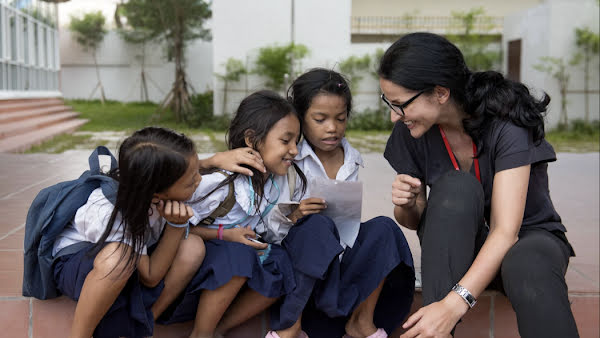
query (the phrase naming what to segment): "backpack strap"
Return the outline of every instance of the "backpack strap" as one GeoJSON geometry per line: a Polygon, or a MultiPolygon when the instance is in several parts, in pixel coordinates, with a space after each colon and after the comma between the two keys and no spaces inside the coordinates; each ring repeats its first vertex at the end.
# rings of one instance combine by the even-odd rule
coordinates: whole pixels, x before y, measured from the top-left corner
{"type": "Polygon", "coordinates": [[[90,170],[91,178],[100,182],[100,186],[105,197],[114,205],[116,201],[116,197],[118,189],[118,182],[108,176],[105,176],[102,172],[100,166],[99,156],[104,155],[109,156],[111,162],[109,170],[118,168],[117,160],[106,146],[98,146],[90,155],[88,159],[90,170]]]}
{"type": "Polygon", "coordinates": [[[88,161],[90,169],[92,175],[96,175],[101,173],[100,168],[99,159],[99,155],[105,155],[110,156],[111,162],[111,169],[117,168],[118,166],[116,158],[112,154],[109,149],[104,146],[98,146],[92,153],[89,157],[88,161]]]}
{"type": "MultiPolygon", "coordinates": [[[[210,225],[214,223],[215,219],[222,217],[226,215],[230,212],[234,205],[236,201],[234,193],[235,188],[233,180],[229,182],[229,191],[226,197],[210,215],[203,219],[200,223],[204,225],[210,225]]],[[[222,171],[217,171],[228,178],[232,175],[226,173],[222,171]]]]}

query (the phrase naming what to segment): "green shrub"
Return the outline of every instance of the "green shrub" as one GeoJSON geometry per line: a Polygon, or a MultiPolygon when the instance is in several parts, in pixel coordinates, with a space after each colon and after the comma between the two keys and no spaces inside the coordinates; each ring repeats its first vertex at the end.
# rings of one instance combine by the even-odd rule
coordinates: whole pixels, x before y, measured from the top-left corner
{"type": "Polygon", "coordinates": [[[229,115],[214,115],[213,108],[213,91],[210,90],[203,93],[199,93],[191,96],[190,100],[194,110],[186,117],[186,121],[190,127],[199,128],[204,128],[216,130],[224,130],[228,128],[230,120],[229,115]]]}
{"type": "Polygon", "coordinates": [[[391,131],[393,127],[393,123],[381,111],[369,109],[365,109],[364,111],[360,112],[356,112],[351,115],[348,126],[348,130],[370,130],[391,131]]]}

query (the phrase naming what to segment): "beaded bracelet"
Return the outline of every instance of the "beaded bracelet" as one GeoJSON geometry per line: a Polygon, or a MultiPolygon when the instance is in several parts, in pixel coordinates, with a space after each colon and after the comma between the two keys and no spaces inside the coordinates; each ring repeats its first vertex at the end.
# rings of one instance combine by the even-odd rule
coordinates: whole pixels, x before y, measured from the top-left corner
{"type": "Polygon", "coordinates": [[[166,219],[166,223],[173,227],[177,228],[181,228],[186,227],[185,239],[187,239],[189,234],[190,225],[189,221],[185,223],[181,224],[179,224],[173,223],[167,220],[166,219]]]}
{"type": "Polygon", "coordinates": [[[219,224],[219,227],[217,233],[217,237],[219,240],[223,240],[223,234],[224,228],[223,224],[219,224]]]}

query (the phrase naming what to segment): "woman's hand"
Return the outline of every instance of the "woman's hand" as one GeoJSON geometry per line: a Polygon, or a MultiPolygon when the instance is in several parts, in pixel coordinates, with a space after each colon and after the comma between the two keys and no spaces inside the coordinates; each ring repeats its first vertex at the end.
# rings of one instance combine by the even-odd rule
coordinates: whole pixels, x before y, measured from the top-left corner
{"type": "Polygon", "coordinates": [[[252,176],[253,174],[251,170],[241,166],[246,165],[254,168],[261,172],[266,172],[262,159],[258,151],[248,147],[243,148],[238,148],[223,152],[219,152],[207,159],[201,161],[201,167],[206,168],[220,168],[228,171],[241,173],[242,175],[252,176]]]}
{"type": "Polygon", "coordinates": [[[248,227],[236,227],[238,228],[225,229],[223,232],[223,239],[228,241],[241,243],[252,247],[256,249],[263,249],[267,248],[268,244],[266,243],[257,243],[249,240],[248,238],[252,238],[252,239],[256,238],[256,233],[248,227]]]}
{"type": "Polygon", "coordinates": [[[392,185],[392,201],[395,205],[406,208],[411,208],[415,206],[418,196],[422,190],[421,181],[417,178],[404,174],[400,174],[396,176],[396,177],[392,185]]]}
{"type": "Polygon", "coordinates": [[[468,306],[460,296],[451,291],[445,298],[440,301],[430,304],[420,309],[406,320],[402,327],[409,330],[399,338],[410,338],[417,337],[421,338],[434,337],[451,337],[451,332],[458,321],[468,310],[468,306]]]}
{"type": "Polygon", "coordinates": [[[325,200],[318,198],[308,198],[301,201],[299,205],[291,214],[287,216],[294,224],[301,218],[308,215],[319,213],[324,210],[327,206],[325,200]]]}
{"type": "Polygon", "coordinates": [[[160,215],[168,221],[175,224],[183,224],[187,223],[189,219],[193,216],[193,211],[191,207],[179,201],[161,200],[155,205],[160,215]]]}

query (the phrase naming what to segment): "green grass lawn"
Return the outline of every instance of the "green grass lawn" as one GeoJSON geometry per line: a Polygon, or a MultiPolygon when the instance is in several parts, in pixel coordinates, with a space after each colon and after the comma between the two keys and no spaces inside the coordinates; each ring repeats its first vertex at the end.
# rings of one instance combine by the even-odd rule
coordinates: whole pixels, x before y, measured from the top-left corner
{"type": "MultiPolygon", "coordinates": [[[[99,145],[107,145],[112,149],[116,149],[121,140],[134,131],[143,127],[153,125],[171,128],[186,134],[194,140],[200,153],[209,153],[226,150],[225,139],[225,130],[221,130],[209,128],[192,128],[184,122],[176,122],[172,113],[168,111],[158,114],[156,103],[124,103],[113,101],[108,101],[102,106],[99,101],[75,100],[65,102],[73,107],[74,111],[81,113],[81,117],[91,120],[73,134],[61,135],[29,150],[29,153],[41,152],[52,153],[59,153],[71,149],[92,149],[99,145]]],[[[587,124],[580,121],[573,121],[568,129],[557,129],[547,132],[546,138],[553,146],[557,152],[600,152],[600,125],[597,121],[587,124]]],[[[347,136],[351,144],[362,152],[383,153],[390,131],[369,131],[359,130],[362,120],[360,124],[353,124],[353,129],[347,131],[347,136]]]]}

